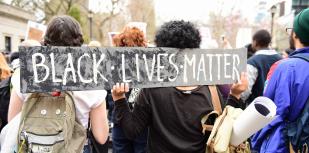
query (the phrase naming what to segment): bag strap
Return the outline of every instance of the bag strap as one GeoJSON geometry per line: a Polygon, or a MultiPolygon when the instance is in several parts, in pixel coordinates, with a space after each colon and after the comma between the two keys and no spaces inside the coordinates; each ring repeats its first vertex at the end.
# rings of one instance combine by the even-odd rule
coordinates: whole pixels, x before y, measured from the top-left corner
{"type": "Polygon", "coordinates": [[[291,142],[289,142],[289,153],[295,153],[295,152],[292,146],[291,142]]]}
{"type": "Polygon", "coordinates": [[[205,134],[206,130],[207,131],[211,132],[214,126],[214,125],[205,124],[209,117],[214,115],[215,117],[216,115],[216,118],[220,116],[218,112],[216,111],[212,111],[212,112],[204,116],[201,120],[202,129],[202,133],[205,134]]]}
{"type": "Polygon", "coordinates": [[[212,103],[213,106],[215,111],[216,111],[220,114],[218,115],[222,114],[222,110],[221,103],[219,97],[218,91],[216,86],[214,85],[210,86],[208,86],[210,93],[211,93],[212,103]]]}
{"type": "Polygon", "coordinates": [[[211,96],[211,100],[214,110],[208,114],[204,116],[203,117],[201,120],[202,129],[202,133],[205,134],[206,131],[212,131],[213,127],[213,125],[211,125],[205,124],[209,117],[213,115],[216,115],[216,117],[220,116],[222,113],[222,109],[220,101],[218,92],[216,86],[208,86],[211,96]]]}
{"type": "MultiPolygon", "coordinates": [[[[288,130],[291,129],[297,128],[297,132],[299,130],[303,131],[303,126],[301,125],[306,122],[306,119],[305,119],[307,115],[305,115],[309,112],[307,112],[309,109],[309,97],[308,97],[304,107],[303,108],[296,121],[292,122],[288,120],[287,120],[288,122],[286,126],[287,126],[287,135],[289,143],[289,147],[290,153],[295,153],[293,146],[297,146],[297,142],[298,144],[301,138],[301,133],[300,135],[296,133],[295,135],[294,130],[288,130]],[[300,123],[298,122],[302,122],[302,124],[298,124],[300,123]]],[[[303,152],[304,150],[308,151],[308,146],[307,144],[302,146],[303,148],[303,152]]],[[[298,147],[297,149],[299,149],[298,147]]]]}
{"type": "Polygon", "coordinates": [[[208,145],[206,146],[211,146],[211,143],[215,137],[219,129],[219,128],[222,124],[224,120],[228,113],[228,109],[226,109],[230,106],[227,106],[222,113],[217,119],[215,122],[211,131],[211,133],[208,139],[206,144],[208,145]]]}
{"type": "Polygon", "coordinates": [[[296,54],[289,57],[292,58],[299,58],[304,60],[308,62],[309,62],[309,56],[305,54],[299,53],[300,54],[296,54]]]}

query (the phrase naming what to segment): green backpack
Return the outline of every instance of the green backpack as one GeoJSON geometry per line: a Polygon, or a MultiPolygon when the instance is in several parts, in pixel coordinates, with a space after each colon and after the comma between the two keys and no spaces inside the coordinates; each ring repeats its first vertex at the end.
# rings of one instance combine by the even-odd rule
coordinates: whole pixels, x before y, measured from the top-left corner
{"type": "Polygon", "coordinates": [[[80,123],[76,117],[75,110],[74,100],[71,93],[66,92],[59,95],[61,96],[52,96],[46,93],[35,93],[31,94],[24,104],[22,109],[21,120],[19,128],[18,143],[18,153],[82,153],[86,140],[86,130],[80,123]]]}

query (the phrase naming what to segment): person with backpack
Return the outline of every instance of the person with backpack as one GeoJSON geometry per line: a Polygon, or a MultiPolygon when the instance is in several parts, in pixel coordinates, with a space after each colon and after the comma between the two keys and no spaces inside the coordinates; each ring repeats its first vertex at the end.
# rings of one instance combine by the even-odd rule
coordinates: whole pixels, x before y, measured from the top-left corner
{"type": "MultiPolygon", "coordinates": [[[[128,84],[118,83],[112,88],[112,95],[115,102],[115,106],[114,110],[116,123],[121,126],[128,139],[133,139],[148,128],[149,130],[148,134],[147,151],[149,153],[205,153],[206,147],[206,142],[211,132],[202,133],[202,128],[201,121],[203,117],[213,111],[216,106],[212,99],[222,99],[215,86],[197,86],[177,87],[155,88],[146,88],[141,90],[135,102],[133,111],[131,112],[124,93],[129,91],[128,84]]],[[[155,42],[158,47],[189,48],[199,48],[201,40],[200,32],[192,23],[183,21],[171,21],[162,25],[160,29],[156,32],[155,42]]],[[[227,101],[226,105],[231,105],[237,107],[243,107],[243,103],[240,99],[240,95],[247,87],[247,82],[246,75],[242,74],[240,83],[234,84],[231,88],[231,93],[227,101]]],[[[221,104],[225,104],[222,100],[221,104]]]]}
{"type": "MultiPolygon", "coordinates": [[[[93,134],[95,138],[99,143],[104,144],[108,136],[108,123],[105,100],[106,94],[106,90],[84,91],[74,91],[46,93],[42,93],[24,94],[20,93],[20,89],[14,87],[13,85],[9,109],[8,118],[9,122],[21,111],[21,120],[18,138],[18,149],[23,151],[28,150],[36,151],[41,150],[52,150],[52,152],[80,152],[89,153],[89,148],[88,143],[86,140],[86,130],[88,127],[88,120],[90,119],[93,134]]],[[[69,16],[58,16],[53,18],[48,25],[44,39],[44,45],[49,46],[81,46],[83,43],[83,37],[80,25],[76,20],[69,16]]]]}
{"type": "Polygon", "coordinates": [[[277,107],[277,114],[278,116],[275,120],[252,137],[252,146],[255,151],[263,153],[268,152],[274,153],[301,152],[308,152],[309,138],[309,133],[308,129],[309,125],[309,119],[308,115],[309,111],[309,73],[308,69],[309,65],[309,8],[300,12],[294,19],[293,28],[288,28],[291,30],[290,41],[290,47],[296,50],[290,54],[288,58],[280,61],[275,67],[276,67],[267,81],[264,93],[264,95],[274,101],[277,107]]]}

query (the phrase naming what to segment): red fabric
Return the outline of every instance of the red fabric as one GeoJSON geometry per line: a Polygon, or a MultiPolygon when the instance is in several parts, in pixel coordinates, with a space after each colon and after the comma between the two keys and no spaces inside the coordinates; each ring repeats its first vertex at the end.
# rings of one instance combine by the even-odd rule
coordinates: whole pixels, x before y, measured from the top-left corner
{"type": "Polygon", "coordinates": [[[55,97],[58,96],[60,96],[61,92],[52,92],[51,95],[55,97]]]}
{"type": "Polygon", "coordinates": [[[279,61],[275,62],[271,67],[267,75],[267,80],[271,80],[270,79],[273,73],[274,72],[281,61],[280,59],[279,61]]]}

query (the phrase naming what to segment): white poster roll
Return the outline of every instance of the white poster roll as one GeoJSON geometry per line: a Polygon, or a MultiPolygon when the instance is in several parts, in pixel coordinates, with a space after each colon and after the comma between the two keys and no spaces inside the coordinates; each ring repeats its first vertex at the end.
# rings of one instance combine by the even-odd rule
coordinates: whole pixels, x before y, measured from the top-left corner
{"type": "Polygon", "coordinates": [[[252,135],[264,127],[268,124],[275,119],[277,106],[275,105],[273,101],[266,97],[257,97],[239,116],[235,121],[233,124],[233,128],[232,135],[230,140],[230,144],[237,146],[240,144],[252,135]]]}

